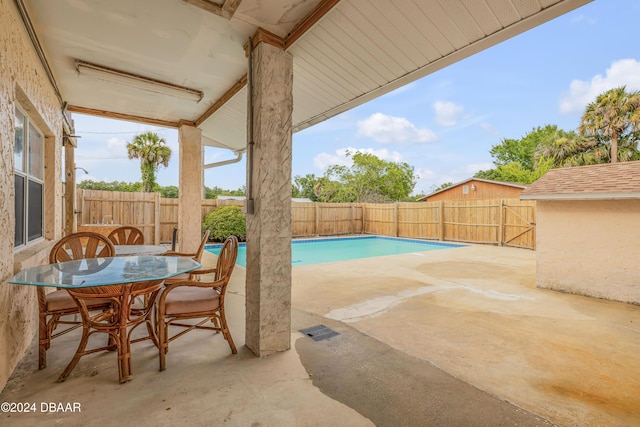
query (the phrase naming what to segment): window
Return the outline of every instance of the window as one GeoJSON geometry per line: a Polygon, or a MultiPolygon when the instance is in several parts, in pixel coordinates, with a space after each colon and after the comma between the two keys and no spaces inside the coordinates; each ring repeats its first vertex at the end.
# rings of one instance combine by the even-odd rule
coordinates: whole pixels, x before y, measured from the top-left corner
{"type": "Polygon", "coordinates": [[[469,193],[469,189],[468,185],[464,185],[462,188],[462,193],[466,195],[467,194],[469,193]]]}
{"type": "Polygon", "coordinates": [[[15,113],[14,156],[15,202],[15,223],[14,246],[19,247],[43,237],[43,229],[44,219],[43,215],[44,159],[44,136],[21,108],[16,107],[15,113]]]}

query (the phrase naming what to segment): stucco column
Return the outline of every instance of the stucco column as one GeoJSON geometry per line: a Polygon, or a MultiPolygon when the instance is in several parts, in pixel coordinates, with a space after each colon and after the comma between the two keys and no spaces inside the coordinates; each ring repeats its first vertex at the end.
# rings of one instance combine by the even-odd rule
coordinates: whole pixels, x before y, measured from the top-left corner
{"type": "Polygon", "coordinates": [[[180,125],[179,130],[179,196],[178,219],[178,239],[180,252],[195,253],[200,243],[202,234],[201,225],[202,221],[201,214],[202,190],[203,182],[202,177],[203,161],[201,141],[201,130],[191,125],[180,125]]]}
{"type": "Polygon", "coordinates": [[[64,219],[64,236],[73,233],[77,230],[76,220],[75,205],[76,192],[75,194],[76,184],[75,155],[75,148],[70,141],[64,141],[65,161],[65,181],[64,185],[65,189],[64,196],[64,210],[65,214],[64,219]]]}
{"type": "Polygon", "coordinates": [[[292,56],[281,48],[262,42],[255,47],[253,54],[253,159],[247,159],[247,197],[253,198],[254,212],[247,214],[246,327],[245,345],[259,357],[290,349],[291,327],[291,166],[292,144],[292,87],[293,69],[292,56]]]}

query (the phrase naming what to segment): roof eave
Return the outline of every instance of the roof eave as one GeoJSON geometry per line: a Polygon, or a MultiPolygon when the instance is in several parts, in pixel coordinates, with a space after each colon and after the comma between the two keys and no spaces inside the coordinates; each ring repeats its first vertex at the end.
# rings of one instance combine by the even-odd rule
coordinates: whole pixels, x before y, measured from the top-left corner
{"type": "Polygon", "coordinates": [[[640,199],[640,192],[603,192],[599,193],[570,193],[548,194],[520,194],[520,200],[526,200],[553,201],[564,201],[597,200],[623,200],[640,199]]]}

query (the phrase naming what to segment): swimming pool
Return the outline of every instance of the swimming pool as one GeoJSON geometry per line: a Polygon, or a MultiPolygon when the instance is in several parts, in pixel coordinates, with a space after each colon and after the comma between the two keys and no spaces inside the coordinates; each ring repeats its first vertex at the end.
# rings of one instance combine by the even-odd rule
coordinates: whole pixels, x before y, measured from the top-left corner
{"type": "MultiPolygon", "coordinates": [[[[466,246],[461,244],[445,243],[376,236],[364,236],[362,237],[309,239],[292,241],[292,265],[297,266],[381,256],[436,250],[466,246]]],[[[246,267],[246,244],[240,243],[238,253],[237,264],[246,267]]],[[[206,250],[217,255],[222,245],[207,245],[206,250]]]]}

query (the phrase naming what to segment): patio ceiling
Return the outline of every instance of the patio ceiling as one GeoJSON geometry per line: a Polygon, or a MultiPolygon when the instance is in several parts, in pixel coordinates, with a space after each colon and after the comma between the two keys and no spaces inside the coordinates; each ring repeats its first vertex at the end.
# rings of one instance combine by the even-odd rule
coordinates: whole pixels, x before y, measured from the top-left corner
{"type": "Polygon", "coordinates": [[[57,85],[69,111],[93,114],[170,126],[186,122],[196,124],[203,132],[203,144],[243,151],[246,144],[246,80],[247,62],[244,46],[259,27],[280,37],[285,48],[294,58],[294,103],[293,122],[294,132],[303,129],[395,89],[587,3],[591,0],[307,0],[40,0],[14,0],[25,5],[57,85]],[[92,64],[120,72],[113,78],[91,71],[92,64]],[[156,81],[149,84],[144,78],[156,81]]]}

